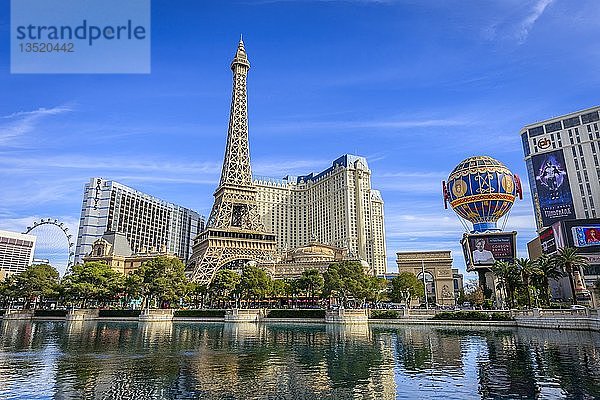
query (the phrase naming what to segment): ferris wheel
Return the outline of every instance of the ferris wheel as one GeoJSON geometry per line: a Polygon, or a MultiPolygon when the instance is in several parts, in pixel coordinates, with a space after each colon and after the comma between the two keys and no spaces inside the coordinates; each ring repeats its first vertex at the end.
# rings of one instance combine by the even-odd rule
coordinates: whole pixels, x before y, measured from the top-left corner
{"type": "Polygon", "coordinates": [[[34,222],[24,233],[36,236],[36,244],[34,254],[34,262],[41,262],[50,264],[58,270],[62,275],[67,272],[73,263],[74,251],[73,252],[74,244],[72,241],[72,237],[67,226],[62,222],[56,219],[47,218],[34,222]]]}

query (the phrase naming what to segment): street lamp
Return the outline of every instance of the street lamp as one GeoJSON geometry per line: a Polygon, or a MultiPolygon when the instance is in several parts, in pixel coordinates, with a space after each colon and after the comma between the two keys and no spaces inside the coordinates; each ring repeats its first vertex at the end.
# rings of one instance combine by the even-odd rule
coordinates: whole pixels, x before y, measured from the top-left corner
{"type": "Polygon", "coordinates": [[[426,310],[428,310],[428,302],[427,289],[426,278],[425,273],[424,260],[421,260],[422,274],[422,276],[424,288],[425,306],[426,310]]]}

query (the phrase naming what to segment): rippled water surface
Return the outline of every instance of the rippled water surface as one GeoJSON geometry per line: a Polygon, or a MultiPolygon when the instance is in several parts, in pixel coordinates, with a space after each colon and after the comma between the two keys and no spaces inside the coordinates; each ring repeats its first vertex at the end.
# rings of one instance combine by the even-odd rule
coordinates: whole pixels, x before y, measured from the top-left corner
{"type": "Polygon", "coordinates": [[[600,334],[587,332],[562,332],[522,329],[452,329],[421,327],[375,326],[342,326],[274,324],[162,323],[143,324],[124,322],[48,322],[2,321],[0,327],[0,399],[382,399],[414,399],[441,398],[445,399],[560,398],[585,399],[600,398],[600,334]]]}

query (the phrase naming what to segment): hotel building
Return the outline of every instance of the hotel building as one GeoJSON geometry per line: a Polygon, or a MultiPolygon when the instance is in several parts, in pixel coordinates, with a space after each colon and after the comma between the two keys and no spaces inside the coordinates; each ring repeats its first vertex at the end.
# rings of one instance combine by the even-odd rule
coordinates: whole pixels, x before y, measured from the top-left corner
{"type": "Polygon", "coordinates": [[[334,161],[330,167],[319,173],[295,177],[287,176],[281,179],[254,177],[253,182],[257,189],[257,201],[259,213],[266,230],[275,234],[279,253],[284,254],[291,250],[316,242],[347,249],[350,257],[367,261],[375,275],[384,275],[386,271],[386,257],[383,200],[379,191],[371,188],[371,172],[364,157],[346,154],[334,161]]]}
{"type": "Polygon", "coordinates": [[[600,106],[552,118],[523,127],[520,133],[522,140],[538,232],[558,221],[578,219],[600,218],[600,106]]]}
{"type": "Polygon", "coordinates": [[[96,177],[91,179],[85,187],[75,255],[75,263],[81,263],[84,256],[90,254],[94,242],[102,237],[106,232],[115,232],[124,234],[133,252],[138,253],[154,252],[162,249],[186,262],[191,254],[191,248],[194,237],[204,229],[204,219],[194,211],[141,192],[116,182],[96,177]]]}
{"type": "Polygon", "coordinates": [[[1,230],[0,231],[0,277],[22,272],[26,270],[33,262],[34,253],[36,241],[36,236],[1,230]]]}

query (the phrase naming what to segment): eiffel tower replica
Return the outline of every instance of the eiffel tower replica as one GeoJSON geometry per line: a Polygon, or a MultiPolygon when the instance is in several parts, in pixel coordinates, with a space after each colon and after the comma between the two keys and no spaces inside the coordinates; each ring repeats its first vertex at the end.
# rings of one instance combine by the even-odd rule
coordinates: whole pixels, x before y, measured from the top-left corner
{"type": "Polygon", "coordinates": [[[248,261],[265,261],[275,259],[276,247],[275,235],[266,232],[258,213],[256,188],[252,183],[252,178],[249,153],[247,95],[246,80],[250,65],[245,50],[243,41],[241,38],[236,53],[231,65],[233,76],[233,89],[226,148],[219,185],[214,194],[215,199],[205,230],[194,239],[193,252],[187,273],[193,281],[209,284],[219,269],[229,265],[235,266],[248,261]]]}

